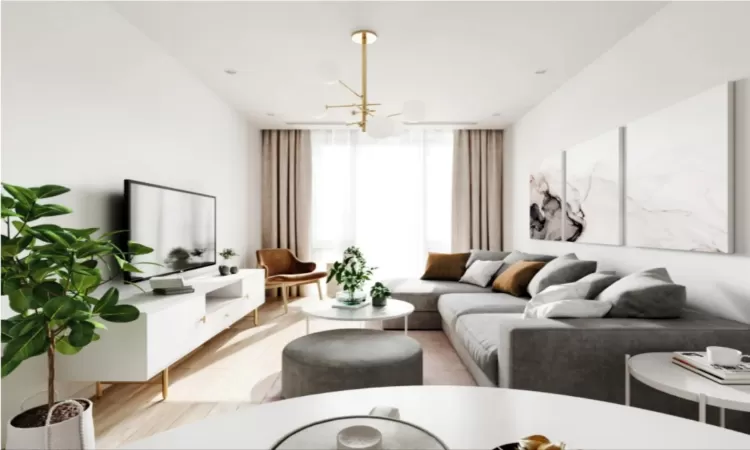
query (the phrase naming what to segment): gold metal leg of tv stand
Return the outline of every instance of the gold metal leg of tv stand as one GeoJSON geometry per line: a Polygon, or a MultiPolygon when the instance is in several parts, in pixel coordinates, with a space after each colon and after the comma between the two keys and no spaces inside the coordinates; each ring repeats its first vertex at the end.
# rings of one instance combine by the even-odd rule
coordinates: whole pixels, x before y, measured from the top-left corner
{"type": "MultiPolygon", "coordinates": [[[[157,384],[157,382],[153,382],[150,380],[145,382],[117,381],[100,381],[96,382],[96,397],[101,398],[103,394],[103,385],[106,384],[157,384]]],[[[169,368],[165,368],[161,373],[161,377],[162,395],[164,401],[168,398],[169,378],[169,368]]]]}

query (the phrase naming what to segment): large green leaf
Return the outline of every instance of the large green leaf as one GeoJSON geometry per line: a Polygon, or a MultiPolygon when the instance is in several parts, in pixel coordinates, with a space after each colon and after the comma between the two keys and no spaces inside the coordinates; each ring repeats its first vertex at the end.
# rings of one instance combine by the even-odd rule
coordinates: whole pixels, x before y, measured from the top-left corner
{"type": "Polygon", "coordinates": [[[43,205],[39,204],[35,204],[31,209],[31,213],[28,221],[38,220],[39,218],[56,216],[69,214],[73,211],[71,209],[62,205],[51,204],[43,205]]]}
{"type": "Polygon", "coordinates": [[[115,287],[110,287],[96,304],[93,311],[94,314],[99,314],[104,311],[108,310],[116,305],[119,299],[119,292],[115,287]]]}
{"type": "Polygon", "coordinates": [[[2,195],[0,198],[2,207],[5,208],[12,209],[15,205],[15,200],[11,197],[5,196],[7,195],[2,195]]]}
{"type": "Polygon", "coordinates": [[[152,253],[153,249],[144,245],[138,243],[131,240],[128,244],[128,252],[134,255],[143,255],[152,253]]]}
{"type": "Polygon", "coordinates": [[[66,290],[58,282],[52,281],[46,281],[33,287],[33,293],[34,299],[40,306],[44,306],[50,299],[57,297],[64,296],[66,290]]]}
{"type": "Polygon", "coordinates": [[[73,355],[79,352],[81,348],[73,346],[69,341],[68,336],[64,336],[57,339],[55,346],[56,351],[64,355],[73,355]]]}
{"type": "Polygon", "coordinates": [[[70,316],[72,320],[81,321],[89,321],[92,317],[92,313],[91,306],[87,302],[80,300],[75,299],[74,302],[76,307],[76,311],[70,316]]]}
{"type": "Polygon", "coordinates": [[[0,216],[3,218],[12,217],[16,217],[20,216],[20,215],[11,209],[4,207],[3,206],[1,212],[0,216]]]}
{"type": "Polygon", "coordinates": [[[89,292],[98,286],[101,281],[101,277],[98,270],[94,269],[95,273],[93,274],[88,274],[80,272],[74,272],[71,276],[73,287],[76,291],[83,295],[88,295],[89,292]]]}
{"type": "Polygon", "coordinates": [[[44,328],[45,324],[44,317],[37,314],[33,314],[16,323],[9,331],[10,336],[14,338],[19,336],[24,335],[36,328],[44,328]]]}
{"type": "Polygon", "coordinates": [[[23,287],[14,291],[9,294],[9,298],[10,306],[14,311],[20,313],[24,313],[30,309],[31,309],[34,301],[33,298],[32,288],[27,286],[28,287],[23,287]]]}
{"type": "Polygon", "coordinates": [[[75,229],[69,228],[64,229],[73,235],[79,238],[87,238],[100,229],[98,228],[75,229]]]}
{"type": "Polygon", "coordinates": [[[35,193],[31,190],[27,188],[6,183],[2,183],[3,188],[16,200],[21,204],[29,207],[35,202],[37,198],[35,193]]]}
{"type": "Polygon", "coordinates": [[[77,309],[75,300],[65,296],[60,296],[51,299],[43,307],[44,314],[51,320],[61,320],[68,319],[77,309]]]}
{"type": "Polygon", "coordinates": [[[2,244],[2,257],[12,257],[16,256],[21,253],[33,243],[35,237],[28,235],[8,239],[5,235],[2,244]]]}
{"type": "Polygon", "coordinates": [[[45,328],[40,327],[24,335],[13,338],[6,346],[2,358],[2,368],[1,373],[3,378],[9,374],[25,360],[34,356],[44,353],[48,346],[48,340],[45,328]]]}
{"type": "Polygon", "coordinates": [[[140,314],[137,308],[131,305],[116,305],[100,313],[100,317],[105,320],[112,322],[131,322],[136,320],[140,314]]]}
{"type": "Polygon", "coordinates": [[[88,322],[71,322],[70,327],[71,331],[68,337],[70,344],[75,347],[84,347],[90,343],[93,337],[95,326],[88,322]]]}
{"type": "Polygon", "coordinates": [[[29,189],[40,199],[44,198],[48,198],[56,196],[61,195],[70,191],[69,188],[57,185],[45,185],[29,189]]]}
{"type": "Polygon", "coordinates": [[[115,258],[120,268],[125,272],[131,272],[142,273],[142,271],[136,267],[134,266],[124,259],[116,255],[115,254],[115,258]]]}
{"type": "Polygon", "coordinates": [[[80,245],[77,249],[77,257],[82,258],[99,257],[109,255],[115,252],[110,244],[102,244],[96,241],[89,241],[84,244],[80,245]]]}

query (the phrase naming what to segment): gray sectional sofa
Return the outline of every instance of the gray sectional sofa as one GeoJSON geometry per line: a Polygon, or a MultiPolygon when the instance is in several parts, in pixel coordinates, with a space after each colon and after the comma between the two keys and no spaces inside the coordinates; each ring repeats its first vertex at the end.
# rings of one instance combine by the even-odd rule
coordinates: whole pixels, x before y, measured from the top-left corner
{"type": "MultiPolygon", "coordinates": [[[[443,330],[466,367],[479,385],[531,390],[570,395],[622,404],[624,400],[625,355],[652,352],[698,349],[711,345],[722,345],[750,352],[750,325],[688,312],[680,318],[656,320],[607,318],[585,319],[523,319],[522,314],[528,299],[494,292],[489,289],[458,282],[411,279],[397,279],[386,282],[394,297],[414,304],[415,311],[409,320],[409,329],[443,330]]],[[[632,405],[691,418],[697,418],[697,405],[663,394],[632,380],[632,405]]],[[[750,414],[727,411],[727,427],[750,432],[750,414]]],[[[403,329],[403,319],[384,323],[385,329],[403,329]]]]}

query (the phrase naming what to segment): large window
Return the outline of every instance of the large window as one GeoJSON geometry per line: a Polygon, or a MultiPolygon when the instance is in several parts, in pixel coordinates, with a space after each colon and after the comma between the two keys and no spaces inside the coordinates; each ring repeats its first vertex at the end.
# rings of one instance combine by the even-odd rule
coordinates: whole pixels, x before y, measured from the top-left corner
{"type": "Polygon", "coordinates": [[[452,155],[453,136],[451,131],[415,130],[398,137],[376,141],[356,130],[333,130],[329,131],[312,131],[312,167],[313,171],[312,212],[312,248],[314,260],[320,264],[338,260],[346,247],[353,245],[360,247],[370,264],[379,267],[375,274],[376,279],[414,276],[423,273],[427,251],[450,252],[452,155]]]}

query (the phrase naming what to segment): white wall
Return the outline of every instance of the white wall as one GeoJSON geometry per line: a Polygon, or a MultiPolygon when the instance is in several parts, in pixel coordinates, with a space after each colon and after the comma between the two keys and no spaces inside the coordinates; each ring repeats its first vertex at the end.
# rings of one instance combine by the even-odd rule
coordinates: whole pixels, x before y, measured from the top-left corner
{"type": "MultiPolygon", "coordinates": [[[[69,226],[115,228],[125,178],[129,178],[217,195],[218,212],[217,223],[218,247],[234,247],[248,264],[254,261],[254,252],[260,245],[260,133],[198,80],[106,4],[93,2],[47,3],[2,3],[2,180],[19,185],[60,184],[72,188],[72,192],[57,199],[75,211],[57,222],[69,226]]],[[[2,382],[2,424],[16,411],[21,398],[44,389],[46,372],[39,358],[23,365],[2,382]]],[[[61,394],[68,395],[82,386],[61,385],[61,394]]]]}
{"type": "Polygon", "coordinates": [[[746,79],[736,85],[735,238],[735,255],[721,255],[536,241],[529,239],[528,198],[528,179],[530,172],[544,157],[699,93],[727,81],[750,77],[750,3],[746,2],[670,3],[514,124],[507,131],[505,141],[504,207],[507,212],[504,221],[505,248],[557,254],[575,252],[579,257],[600,260],[600,268],[627,273],[640,269],[657,266],[666,266],[677,282],[687,286],[690,306],[750,323],[750,180],[750,107],[750,84],[746,79]]]}

